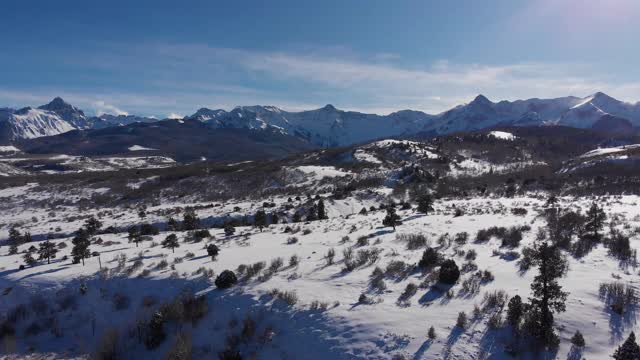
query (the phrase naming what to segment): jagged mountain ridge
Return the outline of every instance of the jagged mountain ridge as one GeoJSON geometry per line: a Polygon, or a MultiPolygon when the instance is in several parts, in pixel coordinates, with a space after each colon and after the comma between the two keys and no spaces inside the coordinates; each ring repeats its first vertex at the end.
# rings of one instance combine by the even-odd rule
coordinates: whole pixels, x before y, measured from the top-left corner
{"type": "MultiPolygon", "coordinates": [[[[285,133],[303,138],[319,146],[327,147],[348,145],[384,137],[401,136],[419,132],[437,135],[463,131],[473,131],[500,125],[526,126],[561,125],[582,128],[590,128],[606,115],[628,120],[634,126],[640,126],[640,104],[630,104],[616,100],[600,92],[585,98],[571,96],[551,99],[535,99],[493,102],[481,94],[470,103],[461,105],[437,115],[428,114],[418,111],[406,110],[384,115],[368,114],[339,110],[330,105],[314,110],[298,112],[290,112],[271,106],[248,106],[238,107],[228,112],[222,109],[212,110],[203,108],[187,118],[203,121],[213,128],[245,128],[254,129],[275,128],[285,133]]],[[[596,129],[600,128],[602,121],[596,129]]]]}
{"type": "MultiPolygon", "coordinates": [[[[640,103],[632,104],[617,100],[603,93],[599,92],[584,98],[570,96],[550,99],[534,99],[493,102],[483,95],[479,95],[472,101],[436,115],[428,114],[420,111],[404,110],[385,115],[371,114],[340,110],[329,104],[319,109],[296,112],[286,111],[274,106],[240,106],[230,110],[202,108],[184,119],[200,121],[213,129],[234,129],[271,130],[300,138],[316,146],[329,147],[350,145],[388,137],[405,136],[418,133],[439,135],[463,131],[473,131],[500,125],[527,126],[562,125],[580,128],[603,128],[612,117],[626,120],[634,127],[640,127],[640,103]]],[[[16,110],[6,108],[0,110],[0,141],[7,143],[21,139],[55,135],[74,129],[99,129],[142,122],[154,122],[158,119],[133,115],[114,115],[86,116],[83,111],[57,97],[48,104],[39,107],[16,110]]]]}

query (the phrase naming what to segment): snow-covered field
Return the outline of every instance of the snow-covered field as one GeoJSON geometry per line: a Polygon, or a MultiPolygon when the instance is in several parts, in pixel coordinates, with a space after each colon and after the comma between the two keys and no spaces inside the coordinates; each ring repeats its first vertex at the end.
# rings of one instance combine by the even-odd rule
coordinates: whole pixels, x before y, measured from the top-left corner
{"type": "MultiPolygon", "coordinates": [[[[166,231],[168,214],[180,220],[185,206],[193,206],[205,227],[225,219],[239,219],[263,208],[262,202],[234,201],[218,204],[166,202],[146,207],[143,219],[135,207],[114,207],[79,210],[71,205],[53,208],[22,208],[10,205],[49,196],[33,183],[0,191],[0,239],[6,238],[12,224],[41,242],[47,234],[57,234],[53,242],[61,249],[50,265],[43,261],[20,271],[24,253],[32,244],[20,245],[18,254],[9,255],[7,246],[0,247],[0,313],[8,314],[19,304],[45,303],[43,313],[27,312],[18,316],[15,341],[4,345],[3,350],[18,357],[31,352],[58,358],[81,357],[96,350],[108,329],[118,329],[118,347],[132,358],[163,358],[178,332],[191,333],[194,358],[212,358],[228,344],[229,335],[240,336],[237,347],[246,358],[345,359],[388,359],[402,357],[420,359],[492,359],[511,358],[504,350],[514,340],[507,326],[491,330],[488,323],[492,315],[507,309],[486,309],[474,317],[474,305],[484,308],[484,295],[503,289],[509,297],[519,294],[525,300],[531,295],[530,284],[536,272],[535,267],[523,273],[506,251],[518,251],[534,242],[538,229],[547,223],[539,214],[545,208],[546,193],[508,199],[495,197],[437,200],[434,212],[425,216],[414,209],[397,210],[403,222],[395,229],[381,226],[385,210],[372,210],[360,215],[360,209],[379,205],[390,191],[382,188],[334,201],[322,193],[329,219],[267,226],[263,231],[253,226],[236,226],[234,235],[228,235],[220,228],[208,228],[211,236],[195,243],[188,231],[166,231]],[[142,319],[148,319],[161,303],[173,300],[186,289],[207,299],[208,311],[200,322],[165,326],[167,338],[157,349],[148,350],[136,340],[136,327],[142,319]],[[478,268],[464,273],[451,288],[433,283],[429,274],[415,269],[424,248],[409,250],[401,235],[422,234],[446,258],[454,259],[459,266],[471,262],[478,268]],[[115,233],[99,234],[89,250],[100,254],[86,259],[85,265],[71,263],[71,235],[93,214],[107,227],[116,227],[115,233]],[[519,226],[530,225],[518,249],[502,248],[499,239],[475,243],[476,232],[492,226],[519,226]],[[267,268],[227,290],[216,289],[213,279],[224,270],[264,262],[267,268]],[[126,228],[144,222],[154,224],[162,231],[137,245],[128,241],[126,228]],[[345,270],[345,255],[351,250],[356,258],[361,251],[379,254],[351,271],[345,270]],[[464,281],[472,282],[477,271],[490,270],[494,279],[478,282],[474,291],[465,291],[464,281]],[[377,266],[384,272],[385,289],[373,290],[370,285],[372,273],[377,266]],[[179,247],[173,251],[159,244],[171,233],[178,235],[179,247]],[[463,329],[456,327],[456,318],[463,310],[469,317],[469,325],[463,329]],[[205,247],[212,242],[221,249],[215,261],[208,256],[205,247]],[[447,233],[451,239],[466,231],[468,241],[437,240],[447,233]],[[408,284],[417,284],[416,293],[400,299],[408,284]],[[245,334],[246,318],[255,322],[255,333],[245,334]],[[437,338],[429,339],[426,332],[433,325],[437,338]],[[336,251],[333,263],[326,260],[329,249],[336,251]],[[513,215],[513,208],[526,209],[526,214],[513,215]],[[388,271],[390,264],[401,267],[402,271],[388,271]],[[296,294],[297,302],[281,294],[296,294]],[[80,294],[81,283],[86,285],[86,294],[80,294]],[[466,260],[473,249],[476,260],[466,260]],[[363,293],[369,301],[358,301],[363,293]]],[[[558,352],[541,354],[543,358],[564,358],[577,355],[569,340],[576,330],[583,332],[587,344],[580,354],[589,359],[607,358],[637,324],[635,309],[621,316],[611,312],[598,293],[601,282],[620,281],[638,289],[637,268],[622,265],[601,245],[580,260],[569,256],[569,273],[559,281],[568,294],[567,311],[556,315],[556,331],[561,340],[558,352]]],[[[610,218],[619,216],[618,228],[631,234],[631,248],[639,247],[634,229],[640,226],[640,197],[624,196],[599,199],[610,218]]],[[[326,177],[349,175],[333,167],[296,167],[317,182],[326,177]]],[[[278,197],[266,199],[278,209],[303,207],[308,201],[278,197]]],[[[592,200],[568,198],[560,198],[559,206],[586,210],[592,200]]],[[[526,359],[541,355],[530,351],[520,355],[526,359]]]]}

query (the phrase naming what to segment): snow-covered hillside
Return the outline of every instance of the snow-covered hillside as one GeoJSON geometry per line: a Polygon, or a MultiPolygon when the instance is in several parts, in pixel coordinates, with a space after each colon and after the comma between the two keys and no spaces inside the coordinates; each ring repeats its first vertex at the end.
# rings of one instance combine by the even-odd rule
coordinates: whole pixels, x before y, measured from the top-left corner
{"type": "Polygon", "coordinates": [[[5,122],[5,126],[10,130],[6,136],[9,140],[24,139],[55,135],[76,129],[72,125],[55,113],[46,110],[30,108],[25,108],[9,113],[0,113],[4,115],[0,122],[5,122]]]}
{"type": "MultiPolygon", "coordinates": [[[[341,201],[325,198],[328,220],[271,225],[262,230],[252,226],[237,226],[233,235],[215,227],[200,241],[189,231],[166,231],[167,215],[180,218],[185,205],[193,206],[204,225],[211,220],[238,217],[264,209],[261,201],[234,200],[221,204],[167,202],[145,208],[143,220],[136,209],[121,207],[92,209],[78,216],[72,207],[17,209],[8,205],[47,195],[45,188],[32,184],[0,190],[0,212],[5,220],[39,239],[56,228],[53,242],[59,250],[55,259],[19,269],[31,244],[19,245],[18,254],[10,255],[6,246],[0,250],[0,312],[15,314],[17,304],[27,304],[15,321],[16,338],[9,353],[35,352],[57,358],[76,357],[102,349],[109,336],[117,352],[135,357],[162,357],[174,347],[177,334],[188,335],[194,358],[210,358],[231,345],[244,356],[269,359],[292,358],[319,359],[427,359],[512,358],[506,351],[514,351],[514,336],[505,319],[507,299],[519,295],[526,301],[536,269],[523,270],[519,263],[522,250],[535,242],[537,230],[547,225],[540,215],[548,206],[544,197],[444,199],[436,202],[434,212],[426,215],[413,209],[397,210],[403,223],[394,230],[381,224],[386,211],[371,209],[388,192],[384,189],[372,189],[376,195],[362,193],[341,201]],[[168,305],[185,296],[203,296],[206,306],[193,322],[175,322],[180,318],[170,314],[164,325],[165,340],[149,351],[136,335],[159,308],[168,314],[168,305]],[[451,287],[437,283],[434,273],[416,268],[426,246],[435,247],[444,258],[453,259],[462,269],[461,279],[451,287]],[[99,234],[89,247],[96,254],[86,259],[84,264],[71,264],[72,233],[91,215],[96,216],[110,231],[99,234]],[[522,239],[517,247],[504,247],[498,238],[476,240],[477,233],[492,226],[525,227],[522,239]],[[162,232],[147,237],[138,244],[129,241],[126,228],[143,222],[156,225],[162,232]],[[216,289],[213,280],[226,269],[236,271],[240,283],[228,290],[216,289]],[[178,246],[173,250],[160,245],[170,233],[178,236],[178,246]],[[220,249],[214,261],[204,248],[213,243],[220,249]],[[463,327],[455,325],[461,311],[469,318],[463,327]],[[55,319],[52,324],[38,314],[42,308],[55,319]],[[408,243],[408,238],[422,234],[424,242],[408,243]],[[347,265],[352,257],[365,259],[354,266],[347,265]],[[435,330],[432,339],[427,334],[430,326],[435,330]]],[[[626,284],[638,291],[634,265],[624,265],[599,245],[584,257],[569,257],[569,270],[559,283],[568,294],[567,311],[556,314],[556,330],[561,341],[557,351],[538,353],[533,348],[520,347],[518,358],[565,358],[569,357],[606,358],[636,326],[638,316],[633,304],[623,317],[611,311],[600,285],[612,282],[626,284]],[[574,347],[569,340],[578,329],[588,344],[583,348],[574,347]]],[[[601,198],[610,219],[616,218],[619,229],[639,226],[638,196],[601,198]]],[[[588,199],[560,198],[557,206],[585,210],[591,203],[588,199]]],[[[288,200],[285,196],[267,199],[277,209],[302,206],[306,200],[288,200]]],[[[5,224],[0,231],[5,237],[9,229],[5,224]]],[[[86,190],[68,189],[77,195],[86,190]]],[[[72,193],[49,195],[71,197],[72,193]]],[[[634,235],[631,247],[638,246],[634,235]]]]}

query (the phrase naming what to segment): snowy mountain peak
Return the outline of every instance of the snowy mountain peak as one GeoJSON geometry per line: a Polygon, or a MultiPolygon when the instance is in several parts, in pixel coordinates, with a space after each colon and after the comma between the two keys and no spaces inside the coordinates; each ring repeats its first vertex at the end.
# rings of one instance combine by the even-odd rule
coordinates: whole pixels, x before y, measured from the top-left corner
{"type": "Polygon", "coordinates": [[[61,97],[55,97],[52,101],[45,105],[40,106],[39,109],[49,110],[55,112],[59,114],[62,113],[76,113],[84,116],[84,112],[81,110],[64,101],[61,97]]]}
{"type": "Polygon", "coordinates": [[[492,105],[493,103],[488,98],[481,94],[480,94],[478,95],[477,95],[471,103],[471,104],[488,105],[492,105]]]}
{"type": "Polygon", "coordinates": [[[73,106],[66,102],[60,97],[55,97],[52,101],[45,105],[38,107],[38,109],[50,111],[60,116],[64,120],[68,122],[73,126],[77,128],[82,129],[91,128],[90,124],[87,120],[83,111],[73,106]]]}
{"type": "Polygon", "coordinates": [[[332,104],[328,104],[326,105],[319,110],[327,111],[330,111],[335,112],[333,111],[338,111],[332,104]]]}

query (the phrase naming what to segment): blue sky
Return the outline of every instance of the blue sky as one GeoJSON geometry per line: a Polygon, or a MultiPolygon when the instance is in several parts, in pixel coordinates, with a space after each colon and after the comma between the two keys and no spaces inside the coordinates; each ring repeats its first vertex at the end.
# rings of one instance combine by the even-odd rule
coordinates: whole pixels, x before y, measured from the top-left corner
{"type": "Polygon", "coordinates": [[[436,113],[472,99],[480,92],[495,101],[530,97],[585,96],[599,90],[631,103],[640,100],[639,36],[640,0],[582,0],[404,1],[352,0],[299,1],[287,0],[255,1],[183,1],[145,0],[127,1],[27,0],[4,3],[0,34],[0,106],[40,105],[59,95],[90,113],[131,113],[161,117],[191,114],[200,107],[229,109],[237,105],[275,105],[288,110],[312,109],[330,103],[341,109],[383,113],[407,108],[436,113]]]}

